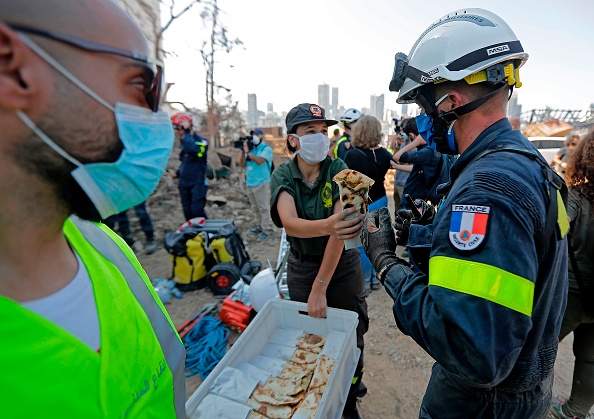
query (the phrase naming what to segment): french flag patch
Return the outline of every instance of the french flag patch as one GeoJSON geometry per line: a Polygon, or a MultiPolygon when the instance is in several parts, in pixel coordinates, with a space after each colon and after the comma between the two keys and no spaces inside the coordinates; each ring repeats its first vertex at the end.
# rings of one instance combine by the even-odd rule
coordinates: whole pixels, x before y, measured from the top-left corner
{"type": "Polygon", "coordinates": [[[452,207],[449,234],[450,241],[454,247],[460,250],[474,250],[482,243],[486,235],[488,219],[489,219],[490,207],[479,205],[462,205],[454,204],[452,207]]]}

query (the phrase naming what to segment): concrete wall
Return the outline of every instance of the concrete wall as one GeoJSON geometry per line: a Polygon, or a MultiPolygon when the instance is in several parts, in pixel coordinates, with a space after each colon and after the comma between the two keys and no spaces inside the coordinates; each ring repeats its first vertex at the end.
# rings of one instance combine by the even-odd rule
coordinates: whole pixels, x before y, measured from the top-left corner
{"type": "Polygon", "coordinates": [[[116,0],[136,21],[142,29],[149,42],[152,47],[153,54],[156,54],[156,37],[161,25],[160,19],[159,0],[116,0]]]}

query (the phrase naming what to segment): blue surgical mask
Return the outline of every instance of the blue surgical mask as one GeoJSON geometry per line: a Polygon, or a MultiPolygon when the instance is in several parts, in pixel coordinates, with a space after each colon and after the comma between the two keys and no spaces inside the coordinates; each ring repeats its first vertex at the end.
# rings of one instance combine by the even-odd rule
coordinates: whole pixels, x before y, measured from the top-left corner
{"type": "Polygon", "coordinates": [[[42,58],[78,87],[107,108],[114,112],[120,139],[123,145],[123,150],[117,161],[110,163],[103,162],[83,164],[67,153],[42,131],[36,125],[30,118],[21,111],[16,113],[24,123],[49,146],[65,159],[78,166],[70,173],[92,202],[102,218],[119,213],[146,200],[156,187],[165,168],[173,147],[174,135],[169,116],[164,112],[153,112],[147,108],[121,103],[112,106],[79,80],[38,46],[26,37],[22,36],[23,41],[42,58]]]}
{"type": "MultiPolygon", "coordinates": [[[[434,125],[430,116],[425,113],[422,113],[415,118],[419,135],[426,141],[429,147],[442,153],[445,153],[449,150],[439,150],[434,139],[434,125]]],[[[454,122],[448,128],[446,138],[447,145],[452,152],[448,152],[447,154],[457,154],[457,146],[455,142],[454,132],[453,128],[454,122]]]]}

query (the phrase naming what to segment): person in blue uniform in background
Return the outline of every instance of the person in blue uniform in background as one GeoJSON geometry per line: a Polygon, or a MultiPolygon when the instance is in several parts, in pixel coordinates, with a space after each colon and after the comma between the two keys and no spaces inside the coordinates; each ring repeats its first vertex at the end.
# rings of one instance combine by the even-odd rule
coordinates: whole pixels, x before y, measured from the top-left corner
{"type": "Polygon", "coordinates": [[[172,122],[176,135],[181,141],[181,150],[180,155],[181,165],[177,172],[179,189],[182,206],[185,219],[189,220],[196,217],[202,217],[207,218],[204,208],[206,204],[207,187],[205,178],[207,162],[208,141],[194,132],[192,122],[191,116],[185,113],[177,113],[172,118],[172,122]]]}

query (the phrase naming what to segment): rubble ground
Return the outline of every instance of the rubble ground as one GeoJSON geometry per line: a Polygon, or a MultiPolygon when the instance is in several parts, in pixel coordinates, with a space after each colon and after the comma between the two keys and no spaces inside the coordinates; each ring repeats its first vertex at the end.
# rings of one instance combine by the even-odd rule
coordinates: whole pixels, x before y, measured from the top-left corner
{"type": "MultiPolygon", "coordinates": [[[[360,402],[359,407],[364,418],[404,418],[417,417],[420,404],[430,376],[433,360],[410,338],[397,329],[391,309],[392,301],[386,292],[381,288],[370,294],[367,300],[369,309],[370,327],[365,336],[365,371],[364,380],[369,392],[360,402]]],[[[255,225],[256,216],[251,210],[245,191],[244,173],[242,169],[235,169],[227,179],[210,180],[208,196],[217,198],[209,201],[206,210],[211,219],[232,219],[240,232],[252,260],[258,260],[266,267],[269,261],[275,267],[282,232],[276,229],[267,241],[259,242],[247,231],[255,225]],[[222,203],[221,196],[225,198],[226,203],[222,203]]],[[[147,202],[148,210],[155,224],[156,238],[160,244],[159,250],[151,255],[146,255],[137,247],[138,257],[151,279],[171,277],[171,262],[169,256],[162,246],[164,235],[182,225],[183,217],[175,179],[165,176],[157,190],[147,202]]],[[[195,313],[206,303],[218,300],[208,289],[184,293],[181,299],[173,299],[166,307],[175,325],[178,326],[195,313]]],[[[574,358],[571,349],[573,339],[571,335],[561,343],[555,369],[554,394],[569,395],[574,358]]],[[[186,394],[189,399],[201,382],[200,376],[195,375],[186,379],[186,394]]],[[[392,186],[393,182],[393,170],[385,176],[391,213],[393,213],[392,186]]],[[[132,210],[131,223],[137,239],[141,241],[142,235],[132,210]]],[[[275,165],[281,164],[283,158],[275,146],[275,165]]],[[[232,332],[230,345],[238,338],[237,333],[232,332]]]]}

